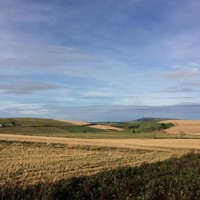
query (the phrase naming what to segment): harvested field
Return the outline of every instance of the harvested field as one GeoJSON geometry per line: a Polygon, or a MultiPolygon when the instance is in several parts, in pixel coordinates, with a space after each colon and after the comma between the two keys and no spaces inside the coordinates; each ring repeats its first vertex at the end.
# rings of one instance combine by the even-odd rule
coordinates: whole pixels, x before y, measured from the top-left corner
{"type": "Polygon", "coordinates": [[[179,150],[163,151],[155,150],[123,149],[104,147],[99,147],[83,146],[59,144],[34,143],[26,142],[14,142],[2,141],[0,144],[0,177],[1,175],[0,186],[5,185],[27,185],[39,182],[53,182],[64,178],[68,178],[76,176],[93,174],[106,169],[111,169],[124,166],[134,166],[146,162],[154,162],[170,158],[172,156],[182,156],[187,151],[179,150]]]}
{"type": "Polygon", "coordinates": [[[66,120],[56,120],[58,121],[70,123],[78,126],[87,126],[89,127],[98,129],[103,130],[108,130],[119,131],[123,131],[124,129],[111,126],[107,125],[98,125],[100,124],[91,125],[91,123],[85,122],[76,121],[66,120]]]}
{"type": "Polygon", "coordinates": [[[195,150],[195,149],[199,150],[200,148],[200,140],[198,139],[90,139],[68,138],[54,137],[32,136],[23,135],[5,134],[0,134],[0,140],[14,141],[41,142],[50,144],[51,143],[56,143],[72,145],[82,145],[110,147],[122,148],[135,149],[142,149],[157,150],[166,149],[164,150],[175,149],[180,149],[195,150]]]}
{"type": "Polygon", "coordinates": [[[200,120],[164,120],[166,121],[162,121],[162,123],[172,123],[176,126],[174,126],[170,128],[165,130],[166,132],[170,134],[174,134],[187,135],[187,134],[192,135],[200,135],[200,120]]]}
{"type": "Polygon", "coordinates": [[[74,125],[81,126],[89,125],[91,123],[78,121],[66,120],[56,120],[59,121],[69,123],[74,125]]]}

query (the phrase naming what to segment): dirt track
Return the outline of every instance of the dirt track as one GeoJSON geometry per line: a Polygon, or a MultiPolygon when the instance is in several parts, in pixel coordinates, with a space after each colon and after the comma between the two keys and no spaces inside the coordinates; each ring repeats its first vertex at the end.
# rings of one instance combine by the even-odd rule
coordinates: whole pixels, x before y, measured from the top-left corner
{"type": "Polygon", "coordinates": [[[200,150],[200,140],[196,139],[88,139],[68,138],[54,137],[32,136],[23,135],[5,134],[0,134],[0,140],[17,141],[39,142],[48,143],[57,143],[73,145],[86,145],[97,146],[116,147],[120,148],[141,149],[166,149],[164,150],[171,149],[177,149],[200,150]]]}

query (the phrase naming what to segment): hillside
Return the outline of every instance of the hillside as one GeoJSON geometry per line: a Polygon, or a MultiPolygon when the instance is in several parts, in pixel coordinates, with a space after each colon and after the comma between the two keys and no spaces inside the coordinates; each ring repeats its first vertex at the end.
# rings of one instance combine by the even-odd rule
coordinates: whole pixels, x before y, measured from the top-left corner
{"type": "Polygon", "coordinates": [[[165,131],[170,134],[174,134],[189,135],[200,135],[200,120],[164,120],[166,121],[162,121],[162,123],[172,123],[176,126],[174,126],[166,130],[165,131]]]}
{"type": "Polygon", "coordinates": [[[103,130],[109,130],[118,131],[122,131],[125,129],[115,127],[113,126],[108,125],[104,125],[97,123],[91,123],[78,121],[66,120],[60,120],[58,121],[70,123],[74,125],[81,126],[85,126],[98,129],[103,130]]]}
{"type": "Polygon", "coordinates": [[[180,138],[196,138],[200,136],[200,120],[163,120],[165,121],[149,120],[140,121],[120,122],[106,122],[102,123],[98,122],[94,123],[84,122],[68,120],[58,120],[38,118],[0,118],[0,133],[5,134],[16,134],[50,136],[54,136],[82,138],[117,138],[180,138]]]}

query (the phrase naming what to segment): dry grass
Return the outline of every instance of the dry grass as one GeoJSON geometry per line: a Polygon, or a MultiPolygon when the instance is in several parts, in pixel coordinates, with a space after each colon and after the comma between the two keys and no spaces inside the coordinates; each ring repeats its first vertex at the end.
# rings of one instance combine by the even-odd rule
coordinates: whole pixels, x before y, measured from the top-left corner
{"type": "Polygon", "coordinates": [[[166,159],[172,156],[182,156],[187,151],[179,150],[164,151],[154,150],[139,150],[123,149],[104,147],[81,146],[77,146],[61,144],[53,144],[18,142],[11,142],[1,141],[0,146],[0,185],[11,184],[9,185],[18,184],[25,185],[40,182],[50,182],[59,180],[65,178],[69,178],[73,176],[88,175],[93,174],[106,169],[110,169],[122,166],[133,166],[138,165],[144,162],[153,162],[166,159]]]}
{"type": "Polygon", "coordinates": [[[200,120],[165,120],[167,121],[162,121],[162,123],[172,123],[176,125],[166,130],[167,133],[174,134],[179,134],[184,135],[188,134],[193,135],[200,135],[200,120]]]}

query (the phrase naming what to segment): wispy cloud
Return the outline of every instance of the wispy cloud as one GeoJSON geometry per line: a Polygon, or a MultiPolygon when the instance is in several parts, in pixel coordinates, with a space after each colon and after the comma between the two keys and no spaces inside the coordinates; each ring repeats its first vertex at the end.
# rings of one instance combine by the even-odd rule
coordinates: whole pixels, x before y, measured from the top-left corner
{"type": "Polygon", "coordinates": [[[171,97],[155,97],[152,99],[161,99],[159,100],[168,99],[174,99],[183,100],[184,99],[189,100],[193,100],[196,98],[188,96],[187,97],[183,96],[173,96],[171,97]]]}
{"type": "Polygon", "coordinates": [[[80,95],[84,98],[92,98],[90,99],[95,98],[101,98],[99,99],[104,98],[102,99],[107,98],[112,98],[113,96],[114,95],[106,91],[90,91],[88,92],[83,93],[80,95]]]}
{"type": "Polygon", "coordinates": [[[199,71],[189,70],[184,70],[186,71],[182,71],[166,72],[161,75],[165,78],[170,79],[188,78],[196,77],[200,76],[200,72],[199,71]]]}
{"type": "Polygon", "coordinates": [[[180,93],[189,92],[194,92],[195,91],[194,88],[188,87],[171,87],[167,88],[163,90],[159,91],[161,92],[174,93],[178,93],[176,92],[180,93]]]}
{"type": "Polygon", "coordinates": [[[104,100],[109,102],[110,101],[111,101],[116,104],[116,103],[121,104],[128,104],[133,103],[131,102],[137,98],[137,96],[133,95],[125,95],[121,94],[123,95],[113,93],[108,91],[98,90],[100,91],[96,90],[98,91],[90,91],[83,93],[80,94],[80,97],[86,99],[96,100],[96,104],[98,101],[99,100],[104,100]]]}
{"type": "Polygon", "coordinates": [[[19,81],[11,84],[0,84],[0,91],[3,91],[5,93],[17,95],[26,94],[31,94],[39,91],[54,90],[61,88],[63,88],[64,87],[56,84],[42,83],[42,82],[24,81],[19,81]]]}
{"type": "Polygon", "coordinates": [[[200,66],[195,63],[193,63],[187,66],[176,66],[172,67],[171,71],[168,71],[161,74],[162,77],[168,79],[178,79],[193,78],[200,77],[200,66]]]}
{"type": "Polygon", "coordinates": [[[66,70],[70,73],[72,70],[70,66],[75,63],[79,63],[81,61],[86,61],[89,59],[89,55],[77,51],[71,48],[63,46],[51,45],[46,45],[32,44],[30,49],[30,43],[26,45],[27,44],[8,44],[7,42],[3,42],[0,47],[0,65],[4,67],[3,72],[11,73],[13,70],[24,73],[25,72],[31,72],[43,70],[51,70],[55,72],[61,70],[66,70]]]}

